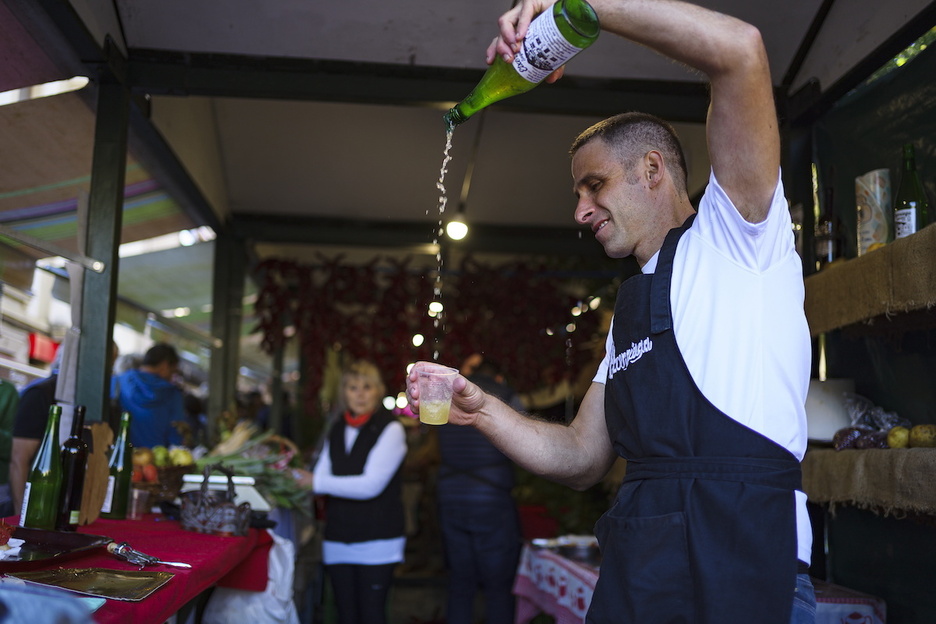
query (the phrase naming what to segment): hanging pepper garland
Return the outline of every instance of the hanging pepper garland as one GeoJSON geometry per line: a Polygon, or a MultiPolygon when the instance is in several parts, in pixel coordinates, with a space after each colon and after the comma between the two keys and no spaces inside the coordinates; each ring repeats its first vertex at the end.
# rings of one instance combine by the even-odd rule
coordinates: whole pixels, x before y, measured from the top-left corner
{"type": "Polygon", "coordinates": [[[434,318],[428,315],[429,304],[435,299],[436,270],[411,269],[412,257],[400,260],[375,258],[363,265],[346,264],[341,255],[329,258],[319,253],[315,265],[279,259],[264,260],[256,269],[260,289],[254,309],[258,320],[255,331],[262,334],[262,348],[271,354],[286,343],[286,327],[294,326],[305,364],[305,412],[311,416],[318,416],[317,398],[321,389],[327,347],[338,345],[353,357],[371,359],[382,371],[391,394],[405,388],[405,367],[413,361],[434,359],[456,367],[471,353],[479,352],[498,362],[515,389],[524,392],[547,386],[578,373],[582,365],[592,365],[591,354],[582,347],[599,338],[599,317],[585,306],[583,315],[572,317],[570,310],[583,302],[563,289],[574,281],[581,287],[582,279],[558,277],[556,269],[541,262],[513,262],[492,267],[466,257],[457,270],[441,274],[441,299],[445,312],[434,318]],[[419,346],[413,346],[413,335],[422,334],[426,340],[419,346]]]}

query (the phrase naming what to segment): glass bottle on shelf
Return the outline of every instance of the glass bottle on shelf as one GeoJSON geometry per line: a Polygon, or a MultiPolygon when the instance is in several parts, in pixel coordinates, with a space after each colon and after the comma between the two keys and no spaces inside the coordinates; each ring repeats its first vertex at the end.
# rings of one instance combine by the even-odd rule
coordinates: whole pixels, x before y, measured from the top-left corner
{"type": "Polygon", "coordinates": [[[901,238],[911,235],[926,226],[930,221],[930,213],[925,191],[916,167],[914,148],[912,144],[905,144],[903,148],[903,161],[901,178],[894,197],[894,216],[895,238],[901,238]]]}
{"type": "Polygon", "coordinates": [[[816,263],[816,271],[820,270],[837,259],[841,256],[842,239],[840,224],[835,215],[834,204],[834,188],[831,181],[835,174],[831,174],[825,187],[824,200],[821,207],[821,213],[815,224],[814,233],[814,239],[816,263]]]}
{"type": "Polygon", "coordinates": [[[59,509],[56,529],[62,531],[76,531],[78,526],[87,463],[88,447],[82,438],[83,434],[86,409],[84,405],[76,405],[74,411],[71,433],[67,440],[62,444],[61,452],[62,478],[59,509]]]}
{"type": "Polygon", "coordinates": [[[124,411],[121,416],[119,432],[110,455],[108,482],[104,502],[101,509],[101,517],[109,519],[126,519],[133,467],[132,460],[132,447],[129,436],[131,416],[129,412],[124,411]]]}
{"type": "Polygon", "coordinates": [[[23,527],[50,530],[55,528],[58,513],[60,489],[62,475],[61,454],[59,443],[59,426],[62,410],[60,405],[51,405],[47,425],[26,481],[20,519],[20,523],[23,527]]]}
{"type": "Polygon", "coordinates": [[[485,107],[498,101],[531,90],[549,75],[595,41],[600,33],[599,20],[593,8],[584,0],[560,0],[553,7],[537,16],[530,24],[526,35],[512,63],[508,65],[499,54],[469,95],[444,115],[446,127],[451,130],[485,107]]]}

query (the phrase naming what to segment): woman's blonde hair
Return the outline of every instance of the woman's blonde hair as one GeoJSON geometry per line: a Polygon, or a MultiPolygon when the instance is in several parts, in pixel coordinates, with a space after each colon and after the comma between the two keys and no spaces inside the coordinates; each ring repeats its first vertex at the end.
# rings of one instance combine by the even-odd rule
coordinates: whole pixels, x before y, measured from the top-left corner
{"type": "Polygon", "coordinates": [[[350,380],[355,379],[362,379],[369,382],[378,389],[378,405],[385,393],[386,387],[381,376],[378,368],[373,362],[366,360],[357,360],[349,365],[342,374],[341,383],[341,389],[339,401],[342,409],[346,409],[345,390],[350,380]]]}

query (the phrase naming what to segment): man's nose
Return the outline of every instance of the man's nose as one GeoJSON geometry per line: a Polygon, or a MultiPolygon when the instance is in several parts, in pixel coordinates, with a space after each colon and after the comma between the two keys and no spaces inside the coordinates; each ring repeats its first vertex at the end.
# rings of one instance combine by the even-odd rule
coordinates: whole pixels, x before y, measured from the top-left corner
{"type": "Polygon", "coordinates": [[[593,205],[584,198],[580,198],[577,203],[574,213],[574,218],[577,224],[587,224],[594,211],[593,205]]]}

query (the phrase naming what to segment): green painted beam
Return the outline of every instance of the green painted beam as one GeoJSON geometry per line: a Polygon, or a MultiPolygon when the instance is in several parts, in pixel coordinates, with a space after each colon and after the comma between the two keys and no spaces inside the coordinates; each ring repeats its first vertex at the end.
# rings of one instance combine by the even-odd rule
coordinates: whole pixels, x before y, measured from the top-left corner
{"type": "Polygon", "coordinates": [[[220,233],[215,241],[214,274],[212,297],[213,305],[211,324],[212,343],[209,376],[209,386],[207,436],[210,446],[217,442],[220,434],[219,426],[222,411],[235,409],[236,384],[239,367],[239,343],[243,312],[243,298],[245,287],[247,256],[243,240],[226,233],[220,233]]]}
{"type": "MultiPolygon", "coordinates": [[[[128,82],[135,91],[156,95],[244,97],[402,105],[448,106],[466,96],[482,76],[484,70],[429,67],[307,59],[243,56],[239,55],[178,53],[169,51],[133,49],[128,60],[128,82]]],[[[588,78],[568,76],[556,83],[536,89],[519,98],[510,98],[494,105],[507,109],[528,112],[608,117],[625,110],[646,110],[674,122],[704,122],[709,100],[707,86],[700,82],[682,82],[588,78]]]]}
{"type": "Polygon", "coordinates": [[[99,85],[87,223],[85,227],[85,253],[104,262],[106,268],[100,273],[86,271],[84,275],[81,309],[81,334],[78,348],[76,402],[86,406],[88,421],[109,421],[110,380],[112,368],[112,333],[116,310],[117,295],[118,253],[122,223],[124,186],[126,168],[130,95],[127,89],[116,82],[105,80],[99,85]]]}
{"type": "MultiPolygon", "coordinates": [[[[433,223],[407,222],[382,222],[329,218],[279,217],[262,215],[236,214],[229,224],[230,231],[239,237],[252,242],[285,243],[372,247],[425,249],[433,240],[437,225],[433,223]]],[[[579,228],[508,226],[473,224],[468,237],[461,241],[447,241],[453,248],[468,252],[501,253],[528,255],[547,254],[553,256],[565,255],[602,258],[606,257],[602,248],[587,230],[579,228]]]]}

